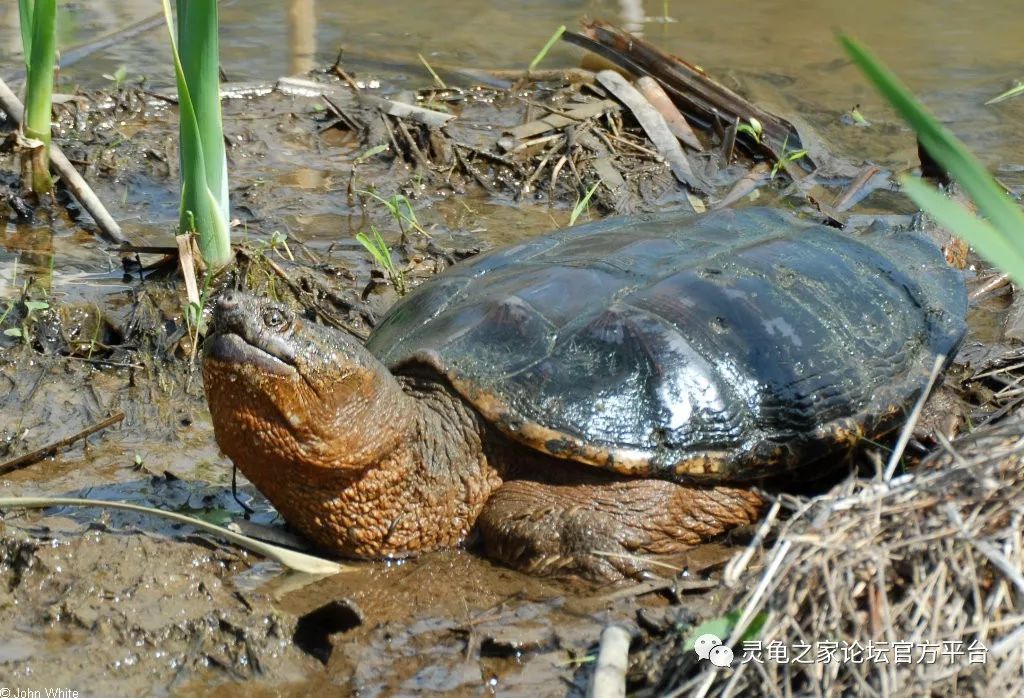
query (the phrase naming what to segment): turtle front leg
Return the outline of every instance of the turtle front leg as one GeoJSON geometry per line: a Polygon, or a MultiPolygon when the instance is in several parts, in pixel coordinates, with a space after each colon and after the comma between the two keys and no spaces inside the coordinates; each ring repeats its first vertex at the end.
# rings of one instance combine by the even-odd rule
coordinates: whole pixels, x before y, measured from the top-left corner
{"type": "Polygon", "coordinates": [[[487,556],[533,574],[576,574],[590,579],[617,580],[626,577],[641,578],[648,570],[645,557],[676,554],[733,528],[757,520],[762,507],[763,499],[749,490],[724,486],[704,487],[679,484],[663,480],[620,478],[599,473],[580,476],[570,483],[558,484],[526,479],[510,480],[501,485],[488,501],[476,525],[487,556]]]}

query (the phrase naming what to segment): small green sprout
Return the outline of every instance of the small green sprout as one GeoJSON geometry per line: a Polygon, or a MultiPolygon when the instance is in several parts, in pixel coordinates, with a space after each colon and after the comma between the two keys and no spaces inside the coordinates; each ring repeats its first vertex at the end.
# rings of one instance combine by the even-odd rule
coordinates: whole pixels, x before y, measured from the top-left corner
{"type": "Polygon", "coordinates": [[[761,140],[763,132],[763,127],[759,120],[751,116],[747,123],[740,123],[737,127],[737,133],[744,133],[748,135],[757,143],[761,143],[761,140]]]}
{"type": "Polygon", "coordinates": [[[371,255],[376,262],[384,269],[399,295],[404,295],[405,289],[404,275],[395,265],[391,257],[391,250],[384,241],[380,233],[375,226],[371,226],[372,237],[363,232],[357,233],[355,237],[371,255]]]}
{"type": "Polygon", "coordinates": [[[389,148],[388,144],[384,143],[371,147],[356,157],[353,161],[353,166],[357,166],[372,157],[383,152],[386,152],[389,148]]]}
{"type": "Polygon", "coordinates": [[[287,242],[288,235],[276,230],[271,234],[271,238],[269,242],[269,249],[276,251],[283,249],[287,257],[290,261],[294,261],[294,257],[287,242]]]}
{"type": "MultiPolygon", "coordinates": [[[[728,640],[741,617],[741,610],[733,610],[719,617],[711,619],[702,623],[688,633],[684,646],[684,651],[692,651],[698,638],[705,634],[712,634],[724,641],[728,640]]],[[[754,640],[759,637],[768,617],[767,613],[760,613],[753,616],[739,639],[740,643],[754,640]]]]}
{"type": "Polygon", "coordinates": [[[387,199],[386,199],[371,190],[358,192],[373,197],[385,205],[392,217],[398,225],[404,241],[406,233],[406,224],[414,230],[429,239],[432,237],[419,223],[410,200],[405,195],[398,193],[387,199]]]}
{"type": "Polygon", "coordinates": [[[120,90],[124,83],[127,73],[126,66],[120,65],[113,74],[104,73],[102,77],[114,83],[114,87],[116,90],[120,90]]]}
{"type": "Polygon", "coordinates": [[[849,115],[855,124],[862,126],[869,126],[870,122],[865,118],[860,110],[860,105],[858,104],[850,109],[849,115]]]}
{"type": "Polygon", "coordinates": [[[808,153],[806,149],[789,150],[787,147],[788,143],[788,134],[784,141],[781,149],[782,153],[778,160],[774,163],[770,175],[770,179],[774,179],[777,174],[787,163],[794,162],[802,158],[807,156],[808,153]]]}
{"type": "MultiPolygon", "coordinates": [[[[45,301],[37,301],[29,300],[23,302],[26,309],[26,315],[22,322],[21,327],[12,327],[3,331],[6,336],[20,338],[27,342],[30,336],[29,329],[29,325],[36,313],[49,308],[49,303],[45,301]]],[[[4,313],[0,318],[0,324],[7,317],[14,305],[12,301],[8,306],[4,313]]]]}
{"type": "Polygon", "coordinates": [[[570,227],[574,225],[581,214],[588,209],[589,202],[598,187],[600,183],[599,181],[594,183],[586,193],[576,204],[570,216],[569,225],[570,227]]]}

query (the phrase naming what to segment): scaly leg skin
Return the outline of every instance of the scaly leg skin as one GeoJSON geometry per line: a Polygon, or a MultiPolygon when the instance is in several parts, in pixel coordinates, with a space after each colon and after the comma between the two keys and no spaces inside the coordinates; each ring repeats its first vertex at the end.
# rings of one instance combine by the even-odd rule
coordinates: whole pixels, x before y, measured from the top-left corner
{"type": "Polygon", "coordinates": [[[524,479],[506,481],[491,496],[476,524],[486,554],[491,558],[532,574],[575,574],[589,579],[614,581],[625,577],[642,578],[649,572],[643,557],[677,554],[736,526],[755,522],[762,509],[763,499],[749,490],[722,486],[706,487],[679,484],[663,480],[620,478],[599,473],[582,475],[577,470],[577,478],[573,483],[557,484],[524,479]]]}

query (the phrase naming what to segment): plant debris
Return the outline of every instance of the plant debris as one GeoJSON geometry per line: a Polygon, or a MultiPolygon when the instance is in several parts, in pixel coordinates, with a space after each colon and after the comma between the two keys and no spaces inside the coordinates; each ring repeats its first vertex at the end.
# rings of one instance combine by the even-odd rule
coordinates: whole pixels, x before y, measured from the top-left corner
{"type": "Polygon", "coordinates": [[[757,639],[736,645],[732,669],[698,666],[694,651],[682,651],[682,637],[672,637],[664,672],[651,689],[656,695],[771,696],[790,691],[814,695],[843,695],[868,691],[882,695],[1020,695],[1024,690],[1024,577],[1024,546],[1021,539],[1024,495],[1024,421],[1017,416],[997,426],[978,430],[941,449],[912,472],[887,483],[851,477],[822,496],[781,498],[782,510],[791,514],[772,522],[771,545],[754,551],[755,562],[726,571],[720,609],[742,609],[744,618],[767,612],[767,619],[757,639]]]}

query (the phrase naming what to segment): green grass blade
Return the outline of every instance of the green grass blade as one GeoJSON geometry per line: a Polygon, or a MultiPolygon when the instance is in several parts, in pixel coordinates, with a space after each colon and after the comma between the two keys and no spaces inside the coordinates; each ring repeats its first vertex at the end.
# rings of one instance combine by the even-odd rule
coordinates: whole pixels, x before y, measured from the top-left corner
{"type": "Polygon", "coordinates": [[[987,105],[993,105],[1017,96],[1024,93],[1024,84],[1018,84],[1013,87],[994,97],[988,100],[983,104],[987,105]]]}
{"type": "Polygon", "coordinates": [[[561,25],[548,40],[529,65],[527,72],[528,73],[532,72],[545,57],[550,50],[566,30],[566,25],[561,25]]]}
{"type": "Polygon", "coordinates": [[[926,211],[948,230],[954,231],[976,249],[979,254],[991,263],[1007,272],[1017,285],[1024,285],[1024,254],[988,222],[979,218],[958,203],[946,197],[935,188],[913,177],[905,176],[900,180],[903,190],[921,209],[926,211]]]}
{"type": "Polygon", "coordinates": [[[417,55],[419,59],[431,75],[437,86],[441,89],[447,89],[447,86],[443,79],[438,75],[422,54],[418,53],[417,55]]]}
{"type": "Polygon", "coordinates": [[[355,235],[356,240],[370,253],[373,258],[385,271],[399,295],[405,295],[405,288],[404,275],[401,270],[397,268],[391,257],[391,251],[376,226],[371,226],[372,238],[362,231],[355,235]]]}
{"type": "Polygon", "coordinates": [[[593,184],[582,198],[578,201],[570,215],[569,225],[570,227],[574,226],[578,218],[587,208],[592,197],[601,182],[599,181],[593,184]]]}
{"type": "Polygon", "coordinates": [[[310,574],[336,574],[348,569],[344,566],[335,562],[291,550],[263,542],[196,518],[173,512],[122,502],[76,498],[52,497],[2,497],[0,501],[0,508],[46,508],[54,506],[76,506],[120,509],[164,517],[180,523],[184,523],[210,533],[241,547],[278,562],[289,569],[310,574]]]}
{"type": "Polygon", "coordinates": [[[360,232],[355,235],[356,240],[369,252],[371,256],[386,271],[390,260],[386,258],[378,248],[375,241],[370,239],[365,233],[360,232]]]}
{"type": "Polygon", "coordinates": [[[1007,237],[1007,244],[1024,253],[1024,240],[1020,239],[1024,227],[1024,214],[996,183],[984,167],[951,132],[940,124],[899,80],[861,44],[850,37],[840,36],[839,40],[852,59],[881,93],[896,109],[915,131],[921,143],[929,153],[965,190],[998,230],[1007,237]]]}

